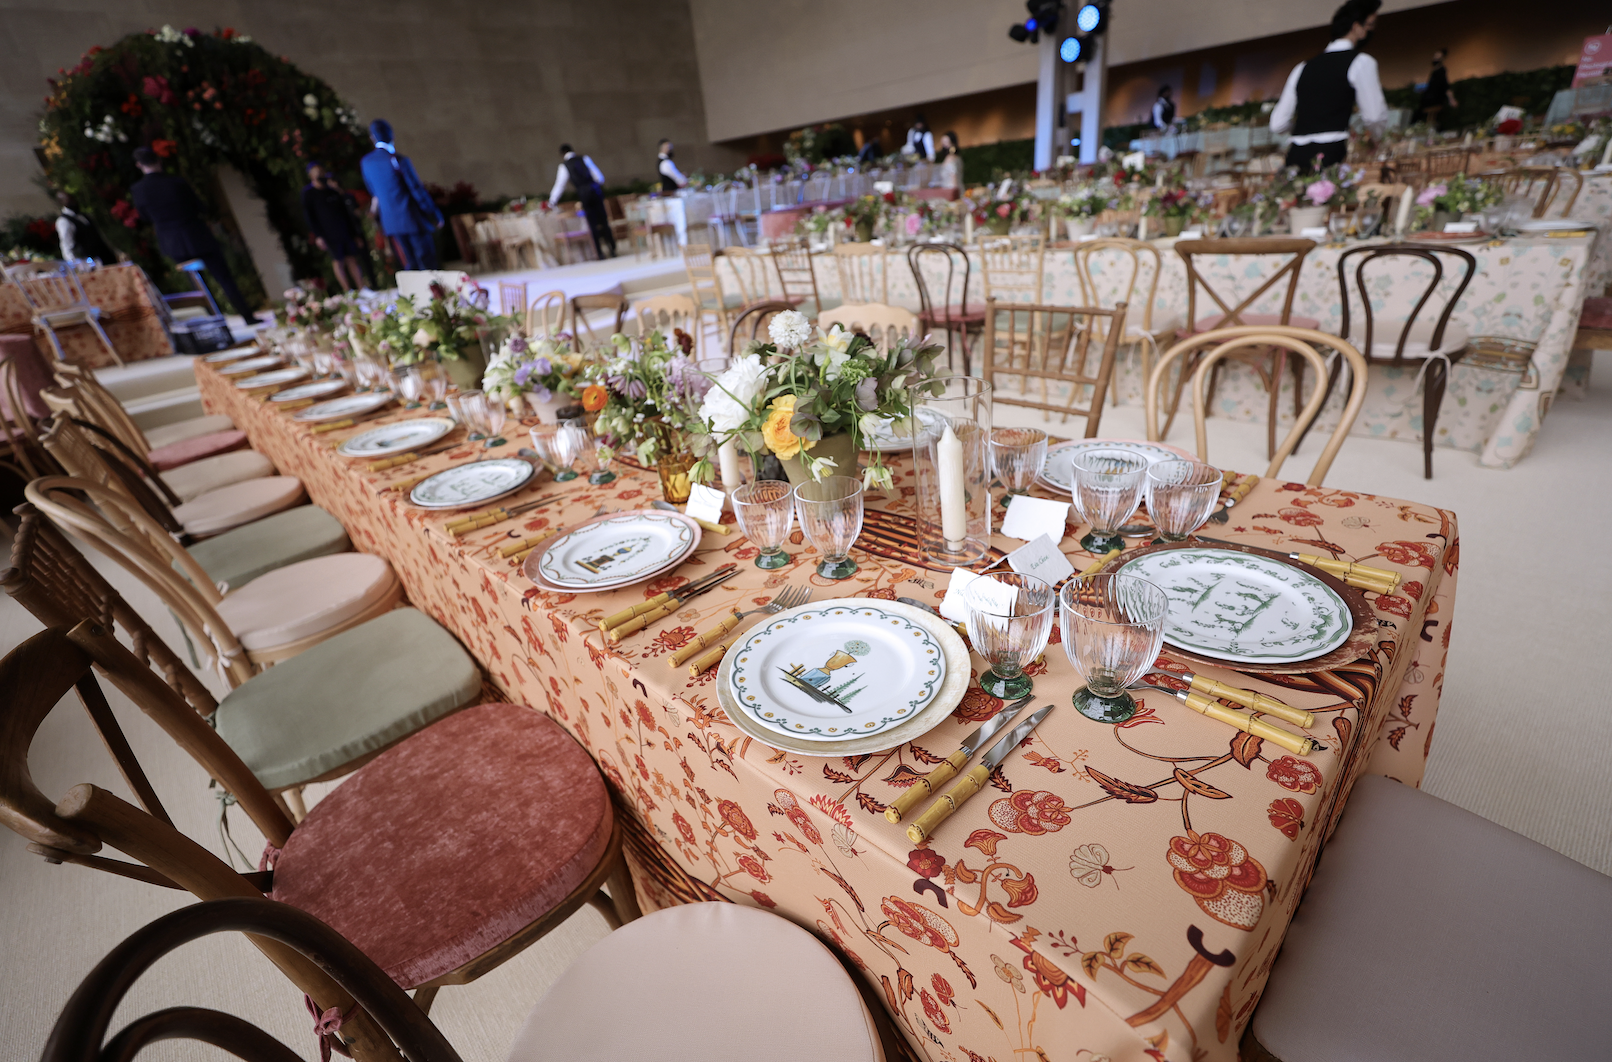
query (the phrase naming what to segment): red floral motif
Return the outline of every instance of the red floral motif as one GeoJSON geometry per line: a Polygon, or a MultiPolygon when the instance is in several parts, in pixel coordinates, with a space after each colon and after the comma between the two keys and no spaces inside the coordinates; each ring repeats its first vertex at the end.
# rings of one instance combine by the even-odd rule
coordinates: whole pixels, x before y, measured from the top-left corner
{"type": "Polygon", "coordinates": [[[1379,543],[1376,548],[1378,553],[1386,560],[1394,564],[1427,568],[1431,571],[1435,562],[1435,551],[1433,546],[1427,542],[1396,540],[1392,542],[1379,543]]]}
{"type": "Polygon", "coordinates": [[[1278,515],[1281,520],[1294,526],[1307,527],[1319,526],[1325,523],[1323,518],[1303,508],[1295,507],[1285,507],[1280,509],[1278,515]]]}
{"type": "Polygon", "coordinates": [[[939,1001],[946,1005],[952,1005],[955,997],[954,992],[948,981],[938,973],[934,973],[931,980],[931,984],[939,1001]]]}
{"type": "Polygon", "coordinates": [[[654,716],[647,703],[642,700],[637,700],[635,703],[635,708],[639,718],[643,724],[651,730],[656,730],[658,725],[654,716]]]}
{"type": "Polygon", "coordinates": [[[955,719],[966,722],[985,722],[1001,712],[1005,705],[1004,701],[989,694],[977,685],[970,684],[966,689],[961,702],[952,714],[955,719]]]}
{"type": "Polygon", "coordinates": [[[679,626],[659,631],[651,642],[655,650],[663,651],[680,649],[694,639],[697,630],[692,626],[679,626]]]}
{"type": "Polygon", "coordinates": [[[1296,840],[1303,825],[1303,806],[1294,798],[1278,798],[1270,804],[1267,812],[1270,823],[1290,840],[1296,840]]]}
{"type": "Polygon", "coordinates": [[[922,877],[931,879],[940,874],[945,865],[944,858],[935,851],[925,848],[920,848],[910,852],[907,862],[907,866],[922,877]]]}
{"type": "Polygon", "coordinates": [[[643,780],[649,780],[650,774],[642,755],[635,755],[635,764],[640,775],[643,780]]]}
{"type": "Polygon", "coordinates": [[[686,577],[678,575],[667,575],[650,581],[644,585],[644,595],[646,600],[655,597],[660,594],[673,590],[689,582],[686,577]]]}
{"type": "Polygon", "coordinates": [[[940,1005],[930,993],[928,989],[920,989],[919,994],[926,1017],[944,1033],[950,1033],[949,1021],[940,1005]]]}
{"type": "Polygon", "coordinates": [[[1154,708],[1143,705],[1127,720],[1114,725],[1120,728],[1129,728],[1150,723],[1164,724],[1165,720],[1157,716],[1154,708]]]}
{"type": "Polygon", "coordinates": [[[995,825],[1010,832],[1038,835],[1054,832],[1069,824],[1071,820],[1068,807],[1059,795],[1048,791],[1021,790],[1008,797],[994,801],[989,810],[989,817],[995,825]]]}
{"type": "Polygon", "coordinates": [[[881,908],[886,919],[899,931],[912,939],[941,951],[949,951],[958,944],[960,938],[953,927],[944,919],[922,905],[906,901],[898,897],[890,896],[882,900],[881,908]]]}
{"type": "Polygon", "coordinates": [[[786,814],[789,819],[802,833],[808,842],[818,845],[822,843],[821,834],[811,820],[802,809],[797,806],[788,810],[786,814]]]}
{"type": "Polygon", "coordinates": [[[746,854],[737,856],[737,861],[743,869],[758,881],[765,883],[770,880],[770,876],[764,867],[754,856],[746,854]]]}
{"type": "Polygon", "coordinates": [[[733,829],[735,833],[749,841],[757,840],[758,833],[748,816],[738,804],[731,800],[724,799],[719,801],[717,809],[719,815],[726,824],[733,829]]]}
{"type": "Polygon", "coordinates": [[[897,596],[893,588],[879,588],[867,592],[861,596],[874,599],[889,600],[895,600],[897,596]]]}
{"type": "Polygon", "coordinates": [[[1216,833],[1200,834],[1189,829],[1187,835],[1172,838],[1167,856],[1177,884],[1194,897],[1200,907],[1215,920],[1249,932],[1256,926],[1263,911],[1262,891],[1268,879],[1263,867],[1241,844],[1216,833]]]}
{"type": "Polygon", "coordinates": [[[1419,581],[1405,581],[1399,590],[1413,602],[1420,600],[1424,592],[1425,588],[1424,584],[1419,581]]]}
{"type": "Polygon", "coordinates": [[[749,895],[760,905],[769,909],[776,908],[777,903],[764,893],[759,891],[751,891],[749,895]]]}
{"type": "Polygon", "coordinates": [[[1413,602],[1402,597],[1394,596],[1379,595],[1374,603],[1374,607],[1381,611],[1389,613],[1405,618],[1410,618],[1413,606],[1413,602]]]}
{"type": "Polygon", "coordinates": [[[685,818],[679,812],[674,811],[672,815],[673,821],[686,842],[691,844],[695,843],[696,838],[693,829],[685,818]]]}
{"type": "Polygon", "coordinates": [[[1072,982],[1069,975],[1050,959],[1035,951],[1020,937],[1013,937],[1012,943],[1026,954],[1022,967],[1030,973],[1037,988],[1045,995],[1052,999],[1059,1009],[1064,1009],[1072,992],[1082,1007],[1085,1002],[1085,988],[1072,982]]]}
{"type": "Polygon", "coordinates": [[[1290,791],[1311,794],[1316,793],[1322,781],[1322,773],[1313,763],[1290,756],[1283,756],[1270,764],[1267,770],[1267,778],[1277,783],[1290,791]]]}

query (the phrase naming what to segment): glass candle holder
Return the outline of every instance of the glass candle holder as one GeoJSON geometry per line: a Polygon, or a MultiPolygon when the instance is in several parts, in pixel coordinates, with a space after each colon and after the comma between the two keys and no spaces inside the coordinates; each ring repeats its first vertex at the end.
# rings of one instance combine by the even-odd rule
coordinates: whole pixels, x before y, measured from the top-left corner
{"type": "Polygon", "coordinates": [[[791,559],[783,547],[788,538],[794,519],[794,496],[792,488],[787,481],[766,480],[747,482],[731,492],[730,497],[740,531],[761,550],[755,561],[757,568],[776,569],[788,565],[791,559]]]}
{"type": "Polygon", "coordinates": [[[967,627],[974,651],[992,666],[978,679],[982,690],[1002,700],[1016,700],[1032,692],[1034,682],[1022,671],[1026,663],[1034,660],[1046,649],[1058,597],[1052,585],[1044,580],[1028,574],[1005,572],[988,575],[970,583],[963,595],[968,612],[967,627]]]}
{"type": "Polygon", "coordinates": [[[993,476],[1008,490],[1003,500],[1005,506],[1013,496],[1027,494],[1044,464],[1048,442],[1048,434],[1040,429],[1026,428],[994,428],[990,434],[990,453],[993,476]]]}
{"type": "Polygon", "coordinates": [[[992,530],[990,506],[992,386],[974,377],[954,374],[937,376],[909,392],[912,413],[905,428],[912,438],[917,481],[916,500],[919,542],[927,564],[932,567],[956,567],[972,565],[986,554],[992,530]]]}
{"type": "Polygon", "coordinates": [[[1061,638],[1066,654],[1087,685],[1073,695],[1073,707],[1087,718],[1104,723],[1123,723],[1134,715],[1137,704],[1125,688],[1138,680],[1154,663],[1161,648],[1169,601],[1163,590],[1142,578],[1116,573],[1101,573],[1067,582],[1060,593],[1061,638]]]}
{"type": "Polygon", "coordinates": [[[1082,518],[1091,528],[1080,540],[1081,547],[1093,554],[1100,555],[1125,546],[1119,530],[1138,507],[1144,490],[1147,459],[1129,451],[1114,449],[1093,449],[1074,459],[1072,481],[1074,503],[1082,518]]]}
{"type": "Polygon", "coordinates": [[[1149,515],[1158,533],[1154,543],[1183,541],[1204,524],[1214,507],[1224,482],[1221,469],[1192,460],[1169,460],[1154,463],[1147,468],[1145,487],[1149,515]]]}
{"type": "Polygon", "coordinates": [[[793,491],[804,538],[823,555],[816,572],[827,579],[846,579],[858,570],[857,564],[848,557],[850,549],[860,534],[863,522],[863,488],[860,480],[844,476],[828,476],[820,481],[802,483],[793,491]]]}

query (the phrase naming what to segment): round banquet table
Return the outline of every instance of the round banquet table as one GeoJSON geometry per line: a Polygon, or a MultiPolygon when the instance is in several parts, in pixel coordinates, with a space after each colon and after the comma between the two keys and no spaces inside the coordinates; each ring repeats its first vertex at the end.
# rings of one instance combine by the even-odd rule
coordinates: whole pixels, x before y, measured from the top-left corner
{"type": "MultiPolygon", "coordinates": [[[[1355,778],[1368,770],[1417,784],[1431,740],[1449,639],[1459,553],[1455,515],[1427,505],[1290,483],[1261,482],[1215,535],[1261,547],[1325,551],[1403,573],[1397,594],[1371,598],[1378,635],[1368,656],[1330,671],[1266,680],[1216,668],[1205,672],[1314,711],[1324,751],[1298,758],[1197,715],[1161,693],[1142,693],[1139,714],[1119,727],[1088,722],[1069,706],[1078,680],[1058,643],[1031,669],[1039,704],[1060,705],[975,797],[919,847],[881,816],[887,804],[1004,705],[972,683],[948,721],[916,742],[882,753],[825,759],[777,751],[730,725],[714,694],[715,668],[694,679],[666,658],[733,608],[755,608],[789,586],[811,585],[817,602],[847,596],[939,602],[947,580],[915,556],[911,461],[895,457],[896,491],[870,500],[852,579],[832,584],[814,575],[815,557],[794,533],[790,567],[768,572],[753,566],[758,550],[740,534],[706,534],[695,554],[673,574],[615,592],[583,596],[541,592],[498,549],[511,540],[587,520],[600,508],[643,508],[660,495],[655,474],[619,463],[613,484],[555,483],[545,476],[499,504],[558,497],[550,506],[454,539],[442,527],[457,514],[413,509],[392,485],[484,454],[478,442],[379,473],[336,455],[331,443],[200,363],[196,369],[208,412],[228,413],[283,473],[300,476],[313,501],[339,517],[358,549],[385,556],[403,580],[410,602],[453,630],[483,667],[497,696],[545,711],[576,736],[603,769],[620,807],[636,884],[645,908],[716,899],[767,907],[810,929],[852,963],[881,997],[918,1058],[1043,1058],[1230,1062],[1315,861],[1355,778]],[[731,563],[740,567],[730,580],[649,629],[610,645],[597,619],[731,563]]],[[[1062,543],[1078,569],[1089,563],[1073,531],[1062,543]]]]}

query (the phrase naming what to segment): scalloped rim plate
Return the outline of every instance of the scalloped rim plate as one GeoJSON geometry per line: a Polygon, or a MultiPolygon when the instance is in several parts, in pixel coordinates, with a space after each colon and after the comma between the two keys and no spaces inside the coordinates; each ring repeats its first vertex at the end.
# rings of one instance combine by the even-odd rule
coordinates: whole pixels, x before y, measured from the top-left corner
{"type": "Polygon", "coordinates": [[[474,461],[444,470],[416,484],[409,494],[409,503],[422,509],[437,510],[457,509],[480,505],[514,493],[529,483],[536,473],[536,467],[522,458],[494,458],[474,461]]]}
{"type": "Polygon", "coordinates": [[[318,423],[347,417],[363,415],[382,408],[394,400],[394,396],[388,392],[368,392],[330,400],[307,407],[292,414],[294,420],[303,423],[318,423]]]}
{"type": "Polygon", "coordinates": [[[1072,462],[1078,454],[1091,449],[1117,449],[1136,453],[1152,463],[1176,459],[1197,460],[1190,453],[1167,444],[1135,440],[1113,439],[1083,439],[1064,442],[1049,446],[1042,470],[1036,475],[1036,482],[1045,488],[1061,494],[1072,495],[1072,462]],[[1058,475],[1064,479],[1061,483],[1047,475],[1056,468],[1058,475]]]}
{"type": "Polygon", "coordinates": [[[619,588],[649,579],[678,564],[695,550],[702,536],[700,525],[683,514],[654,510],[642,510],[600,516],[559,535],[540,553],[533,568],[542,578],[543,584],[572,592],[619,588]],[[584,566],[591,561],[601,561],[596,572],[584,566]]]}
{"type": "Polygon", "coordinates": [[[420,417],[376,427],[345,440],[337,449],[338,454],[347,457],[379,458],[431,444],[452,432],[456,426],[453,420],[443,417],[420,417]]]}
{"type": "Polygon", "coordinates": [[[294,366],[261,373],[236,382],[237,389],[250,390],[265,387],[278,386],[304,379],[310,374],[308,369],[298,366],[294,366]]]}
{"type": "Polygon", "coordinates": [[[241,375],[277,367],[285,363],[279,355],[267,354],[231,362],[217,369],[220,375],[227,376],[241,375]]]}

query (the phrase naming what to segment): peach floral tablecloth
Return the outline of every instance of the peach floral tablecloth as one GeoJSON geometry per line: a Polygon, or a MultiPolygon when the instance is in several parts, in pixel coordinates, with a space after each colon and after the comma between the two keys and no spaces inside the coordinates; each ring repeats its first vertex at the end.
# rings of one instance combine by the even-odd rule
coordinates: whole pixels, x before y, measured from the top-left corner
{"type": "MultiPolygon", "coordinates": [[[[876,755],[823,759],[775,751],[732,727],[716,701],[713,670],[696,679],[667,665],[670,653],[734,608],[768,602],[784,585],[812,585],[817,601],[848,595],[939,601],[947,576],[924,569],[911,554],[912,468],[899,459],[896,492],[873,503],[856,552],[859,574],[838,584],[814,576],[815,557],[796,535],[790,567],[766,573],[751,564],[758,551],[741,534],[708,535],[677,574],[614,593],[580,596],[542,593],[497,553],[501,544],[611,509],[645,508],[659,493],[654,474],[620,466],[611,485],[537,483],[505,503],[557,496],[564,500],[457,540],[441,532],[448,515],[413,509],[387,485],[481,455],[479,442],[377,474],[334,453],[330,436],[315,436],[198,364],[206,408],[229,414],[282,472],[302,477],[313,500],[340,518],[357,548],[389,559],[414,603],[456,633],[507,697],[550,713],[593,754],[627,812],[630,854],[639,891],[649,907],[713,898],[765,906],[814,931],[847,957],[882,995],[917,1056],[932,1060],[1231,1060],[1318,854],[1354,779],[1367,770],[1418,783],[1432,735],[1453,613],[1458,547],[1454,514],[1424,505],[1295,484],[1261,483],[1217,534],[1259,546],[1328,552],[1403,572],[1397,595],[1373,599],[1378,635],[1371,655],[1339,670],[1267,681],[1211,672],[1315,711],[1322,752],[1300,759],[1201,717],[1161,694],[1144,694],[1139,714],[1121,727],[1090,723],[1068,705],[1078,679],[1057,643],[1034,672],[1038,702],[1060,705],[968,804],[920,848],[881,816],[886,804],[1004,705],[972,684],[952,718],[918,742],[876,755]],[[733,579],[652,628],[611,647],[595,620],[732,561],[740,565],[733,579]]],[[[1077,567],[1090,560],[1065,538],[1077,567]]]]}
{"type": "MultiPolygon", "coordinates": [[[[101,267],[79,274],[88,301],[102,310],[101,322],[112,344],[125,363],[171,355],[175,352],[158,310],[159,295],[138,264],[121,264],[101,267]]],[[[116,364],[89,327],[81,325],[60,329],[57,334],[68,362],[86,368],[100,368],[116,364]]],[[[30,309],[15,284],[0,284],[0,333],[34,333],[30,309]]],[[[40,332],[34,334],[35,345],[50,362],[56,359],[48,337],[40,332]]]]}

